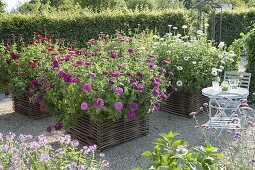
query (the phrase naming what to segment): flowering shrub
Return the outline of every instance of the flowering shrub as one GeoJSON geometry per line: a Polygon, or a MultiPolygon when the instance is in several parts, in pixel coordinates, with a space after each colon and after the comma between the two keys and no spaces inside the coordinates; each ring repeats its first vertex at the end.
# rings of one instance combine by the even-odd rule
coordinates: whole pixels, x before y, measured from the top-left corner
{"type": "MultiPolygon", "coordinates": [[[[154,170],[161,169],[181,169],[186,170],[207,169],[212,169],[217,170],[221,169],[219,158],[223,157],[217,152],[217,148],[214,147],[209,144],[205,147],[201,146],[197,147],[193,147],[189,149],[187,147],[187,142],[184,140],[175,140],[175,138],[179,134],[170,132],[168,134],[162,133],[160,134],[161,138],[156,139],[154,143],[155,144],[154,151],[146,151],[142,153],[142,156],[149,157],[151,160],[149,165],[143,168],[146,169],[150,169],[154,170]]],[[[140,168],[137,168],[133,170],[140,170],[140,168]]]]}
{"type": "Polygon", "coordinates": [[[66,169],[87,170],[104,169],[109,166],[109,162],[105,159],[103,154],[100,154],[100,158],[96,159],[95,158],[96,145],[90,146],[85,146],[80,150],[77,149],[79,142],[75,140],[71,140],[71,137],[67,135],[63,136],[59,136],[56,140],[46,136],[41,135],[36,138],[30,135],[21,135],[17,138],[14,133],[10,133],[4,137],[0,132],[0,170],[9,169],[9,170],[42,169],[44,170],[49,169],[66,169]],[[52,139],[55,142],[57,142],[55,147],[51,146],[52,139]]]}
{"type": "Polygon", "coordinates": [[[67,47],[63,46],[65,39],[54,39],[52,33],[45,37],[36,33],[34,39],[23,45],[14,45],[4,50],[2,65],[7,66],[9,80],[8,87],[13,96],[24,97],[39,106],[42,111],[46,110],[52,112],[59,110],[64,112],[63,118],[66,126],[73,122],[76,118],[88,113],[93,121],[116,120],[124,117],[130,120],[135,120],[137,116],[141,116],[146,114],[151,111],[156,111],[160,109],[160,103],[169,97],[166,91],[166,87],[170,85],[170,79],[164,77],[165,68],[169,63],[159,67],[155,56],[149,52],[151,46],[146,34],[136,35],[132,38],[118,34],[111,38],[106,34],[101,34],[98,40],[93,39],[88,42],[88,49],[83,48],[81,49],[76,48],[74,42],[67,47]],[[12,58],[12,53],[19,57],[12,58]]]}
{"type": "MultiPolygon", "coordinates": [[[[231,70],[235,69],[234,60],[234,53],[230,52],[229,53],[223,50],[224,45],[222,42],[218,48],[213,47],[212,43],[208,42],[203,35],[202,31],[198,31],[198,37],[197,39],[184,35],[177,34],[177,27],[172,28],[169,24],[170,30],[171,31],[162,38],[155,36],[154,50],[154,54],[158,57],[159,62],[163,65],[165,64],[165,58],[172,63],[167,66],[167,72],[166,77],[173,76],[172,84],[174,87],[174,91],[178,90],[193,93],[201,92],[202,88],[206,87],[211,85],[212,80],[217,76],[221,76],[224,70],[231,70]]],[[[183,26],[184,31],[188,26],[183,26]]]]}

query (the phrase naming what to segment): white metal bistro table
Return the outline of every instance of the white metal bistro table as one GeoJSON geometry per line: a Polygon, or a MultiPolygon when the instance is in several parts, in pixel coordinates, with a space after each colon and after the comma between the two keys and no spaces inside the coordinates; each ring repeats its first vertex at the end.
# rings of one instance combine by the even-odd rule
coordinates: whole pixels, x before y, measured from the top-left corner
{"type": "MultiPolygon", "coordinates": [[[[233,89],[226,91],[226,94],[227,92],[230,96],[232,94],[230,93],[237,94],[238,94],[242,96],[246,99],[247,98],[249,94],[249,90],[245,88],[242,88],[238,87],[237,89],[233,89]]],[[[214,90],[213,87],[209,87],[202,89],[202,94],[207,97],[209,98],[213,97],[213,96],[223,92],[220,88],[219,90],[214,90]]]]}

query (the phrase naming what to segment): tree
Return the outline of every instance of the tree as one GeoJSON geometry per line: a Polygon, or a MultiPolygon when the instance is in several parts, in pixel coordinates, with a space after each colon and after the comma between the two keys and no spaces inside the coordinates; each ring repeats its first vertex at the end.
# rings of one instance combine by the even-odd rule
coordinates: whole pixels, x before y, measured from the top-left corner
{"type": "Polygon", "coordinates": [[[0,0],[0,13],[6,12],[5,11],[6,3],[2,0],[0,0]]]}

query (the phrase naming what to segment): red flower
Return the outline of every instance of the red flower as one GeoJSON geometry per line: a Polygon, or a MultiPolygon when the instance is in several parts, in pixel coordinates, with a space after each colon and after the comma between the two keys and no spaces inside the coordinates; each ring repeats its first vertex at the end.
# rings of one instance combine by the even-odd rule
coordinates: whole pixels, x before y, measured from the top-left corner
{"type": "Polygon", "coordinates": [[[46,109],[46,105],[44,104],[40,104],[39,108],[40,108],[41,111],[45,111],[46,109]]]}

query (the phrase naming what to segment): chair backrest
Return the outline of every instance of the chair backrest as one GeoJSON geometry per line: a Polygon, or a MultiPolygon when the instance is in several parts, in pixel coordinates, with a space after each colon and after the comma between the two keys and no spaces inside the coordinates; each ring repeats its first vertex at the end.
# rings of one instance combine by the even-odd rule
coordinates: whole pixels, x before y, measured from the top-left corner
{"type": "Polygon", "coordinates": [[[234,71],[225,71],[224,76],[224,80],[235,79],[239,79],[240,83],[240,85],[239,86],[243,88],[245,88],[249,90],[251,75],[251,73],[242,72],[234,71]]]}

